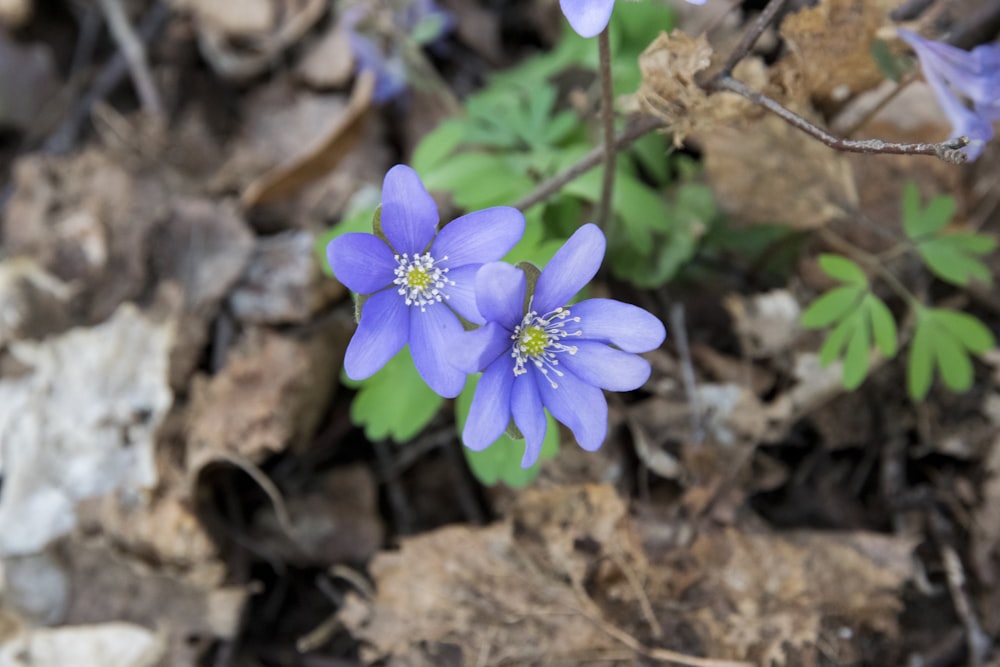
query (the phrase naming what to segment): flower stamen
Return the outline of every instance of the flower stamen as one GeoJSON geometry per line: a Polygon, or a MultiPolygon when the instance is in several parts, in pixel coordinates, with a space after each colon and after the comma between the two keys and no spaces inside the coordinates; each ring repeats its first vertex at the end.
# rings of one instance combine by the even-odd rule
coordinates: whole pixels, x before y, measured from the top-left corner
{"type": "Polygon", "coordinates": [[[562,353],[575,354],[578,348],[561,342],[567,337],[583,335],[580,330],[567,331],[566,326],[571,323],[580,323],[580,317],[571,317],[570,309],[561,307],[541,316],[535,311],[529,310],[511,335],[513,342],[511,354],[515,361],[513,370],[516,377],[527,372],[526,365],[530,360],[554,390],[559,386],[552,376],[561,377],[565,374],[558,368],[559,360],[557,355],[562,353]]]}
{"type": "Polygon", "coordinates": [[[398,264],[394,271],[395,278],[392,283],[398,286],[397,293],[404,297],[406,306],[418,306],[423,313],[427,307],[450,297],[445,290],[448,285],[455,285],[454,281],[447,278],[448,268],[437,267],[435,262],[448,259],[444,257],[436,261],[429,253],[415,254],[411,257],[406,253],[394,256],[398,264]]]}

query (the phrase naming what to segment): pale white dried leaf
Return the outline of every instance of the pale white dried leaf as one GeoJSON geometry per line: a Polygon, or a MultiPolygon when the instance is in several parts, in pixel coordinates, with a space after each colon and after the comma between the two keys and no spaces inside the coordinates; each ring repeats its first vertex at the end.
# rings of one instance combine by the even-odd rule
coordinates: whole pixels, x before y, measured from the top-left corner
{"type": "Polygon", "coordinates": [[[76,525],[75,505],[79,500],[119,490],[135,492],[155,485],[154,436],[171,403],[172,394],[167,383],[169,353],[173,336],[171,324],[151,322],[131,304],[123,304],[109,321],[93,328],[78,328],[41,343],[16,343],[11,346],[13,357],[33,370],[24,376],[0,380],[0,430],[5,474],[3,494],[0,498],[0,556],[35,553],[76,525]]]}

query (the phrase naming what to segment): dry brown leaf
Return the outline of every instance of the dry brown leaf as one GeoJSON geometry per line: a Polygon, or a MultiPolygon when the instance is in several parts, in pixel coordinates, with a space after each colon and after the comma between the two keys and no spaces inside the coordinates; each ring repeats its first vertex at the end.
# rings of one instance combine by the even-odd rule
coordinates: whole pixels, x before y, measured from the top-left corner
{"type": "Polygon", "coordinates": [[[216,638],[232,638],[239,629],[247,592],[245,588],[226,585],[226,567],[218,560],[203,561],[189,568],[180,569],[170,566],[153,566],[138,556],[122,552],[100,536],[92,538],[76,537],[59,545],[58,554],[63,573],[67,578],[70,594],[65,624],[91,624],[122,620],[161,632],[167,641],[171,665],[195,665],[204,641],[216,638]]]}
{"type": "MultiPolygon", "coordinates": [[[[631,521],[623,503],[607,485],[529,490],[513,502],[510,520],[482,528],[453,526],[402,541],[399,551],[377,554],[370,567],[378,591],[370,602],[351,595],[338,617],[362,643],[365,663],[388,659],[388,664],[439,664],[446,649],[451,664],[518,665],[587,664],[604,665],[629,664],[660,655],[637,640],[658,635],[657,645],[674,646],[688,654],[733,660],[760,659],[753,664],[781,664],[789,650],[815,653],[830,625],[894,635],[901,584],[910,576],[912,542],[873,534],[794,533],[779,535],[701,528],[661,516],[631,521]],[[693,544],[679,536],[702,533],[693,544]]],[[[732,664],[706,661],[680,664],[732,664]]]]}
{"type": "Polygon", "coordinates": [[[43,112],[58,92],[61,84],[52,50],[44,43],[22,43],[10,37],[2,24],[18,23],[23,17],[17,16],[18,8],[11,6],[10,0],[0,0],[0,127],[44,133],[43,112]]]}
{"type": "Polygon", "coordinates": [[[68,285],[46,271],[30,258],[20,257],[0,263],[0,314],[0,349],[15,340],[37,339],[67,329],[71,322],[71,300],[75,291],[68,285]]]}
{"type": "Polygon", "coordinates": [[[844,155],[807,136],[775,116],[767,115],[742,128],[718,127],[697,136],[703,150],[707,179],[720,204],[736,220],[748,224],[786,224],[798,230],[820,227],[832,219],[841,217],[857,207],[857,194],[850,165],[844,155]]]}
{"type": "MultiPolygon", "coordinates": [[[[736,122],[758,113],[750,103],[738,96],[724,93],[710,96],[696,82],[698,75],[711,67],[713,52],[704,33],[695,38],[677,29],[669,34],[663,33],[646,48],[640,57],[639,63],[642,75],[642,83],[632,102],[639,110],[662,120],[667,131],[672,134],[675,145],[680,145],[688,135],[700,132],[711,132],[716,125],[736,122]]],[[[766,75],[759,59],[746,59],[738,68],[737,75],[751,86],[760,87],[766,83],[766,75]]]]}
{"type": "Polygon", "coordinates": [[[318,89],[338,88],[346,85],[354,71],[354,57],[350,45],[347,32],[339,22],[330,26],[318,41],[311,45],[307,53],[296,69],[297,76],[306,84],[318,89]]]}
{"type": "Polygon", "coordinates": [[[276,16],[275,0],[242,0],[237,3],[230,0],[170,0],[169,4],[177,10],[193,12],[198,23],[204,23],[230,38],[238,38],[257,37],[273,28],[276,16]]]}
{"type": "Polygon", "coordinates": [[[322,272],[315,250],[315,235],[305,231],[290,231],[259,238],[247,268],[239,282],[229,295],[228,303],[233,315],[240,321],[257,324],[282,324],[306,322],[328,305],[346,295],[346,290],[338,281],[332,280],[322,272]]]}
{"type": "Polygon", "coordinates": [[[0,0],[0,24],[8,28],[20,28],[31,18],[33,11],[33,4],[32,0],[0,0]]]}
{"type": "Polygon", "coordinates": [[[154,323],[130,304],[123,304],[112,318],[98,327],[74,329],[39,343],[17,343],[12,346],[13,355],[33,370],[27,376],[0,380],[0,441],[3,445],[4,487],[0,502],[0,554],[5,556],[37,553],[54,539],[71,531],[76,523],[76,502],[114,492],[140,493],[156,484],[157,474],[154,457],[155,434],[174,398],[167,383],[168,356],[173,336],[173,322],[154,323]]]}
{"type": "Polygon", "coordinates": [[[278,166],[249,184],[242,194],[242,204],[247,208],[290,196],[336,167],[358,142],[371,105],[375,79],[372,71],[366,71],[358,77],[347,107],[326,135],[311,148],[284,164],[278,166]]]}
{"type": "Polygon", "coordinates": [[[722,303],[733,319],[735,331],[740,341],[743,354],[754,359],[771,357],[775,355],[792,351],[794,344],[802,333],[799,321],[801,310],[796,299],[788,290],[781,289],[770,292],[748,296],[733,294],[727,296],[722,303]]]}
{"type": "Polygon", "coordinates": [[[14,173],[15,190],[4,212],[1,230],[8,256],[29,255],[48,271],[79,290],[76,306],[87,322],[101,321],[109,316],[124,301],[135,298],[145,287],[149,272],[148,245],[152,229],[168,216],[168,192],[158,177],[146,171],[131,171],[107,152],[90,148],[81,153],[65,157],[30,155],[16,162],[14,173]]]}
{"type": "Polygon", "coordinates": [[[154,229],[149,242],[156,249],[149,263],[157,282],[159,300],[179,321],[177,336],[171,354],[171,386],[180,392],[186,392],[190,377],[201,361],[208,339],[210,326],[217,316],[221,302],[245,270],[254,247],[254,237],[234,201],[210,199],[176,193],[171,204],[171,214],[168,221],[154,229]]]}
{"type": "Polygon", "coordinates": [[[335,343],[324,336],[316,336],[306,341],[260,329],[250,329],[234,347],[223,369],[210,378],[196,377],[193,384],[189,433],[189,467],[193,475],[207,462],[231,452],[255,462],[290,445],[300,445],[310,438],[336,384],[337,355],[343,353],[334,349],[335,343]]]}
{"type": "Polygon", "coordinates": [[[871,54],[871,47],[878,29],[888,21],[888,13],[898,4],[898,0],[821,0],[816,6],[808,7],[786,17],[781,25],[780,31],[790,53],[781,66],[795,70],[795,80],[804,91],[822,103],[841,102],[880,83],[884,78],[871,54]]]}
{"type": "MultiPolygon", "coordinates": [[[[205,58],[220,76],[235,81],[244,81],[268,70],[285,50],[297,44],[322,16],[327,6],[327,0],[282,0],[282,9],[276,13],[281,19],[269,33],[254,40],[252,49],[240,50],[229,41],[229,35],[208,21],[197,22],[199,45],[205,58]]],[[[235,3],[219,0],[219,4],[241,7],[243,3],[235,3]]]]}
{"type": "Polygon", "coordinates": [[[254,518],[249,535],[254,542],[279,558],[300,567],[326,568],[335,563],[365,563],[372,557],[382,543],[383,525],[379,513],[376,481],[369,467],[357,464],[334,468],[320,477],[311,487],[284,500],[288,518],[287,526],[279,519],[273,506],[268,503],[254,518]]]}
{"type": "Polygon", "coordinates": [[[378,591],[370,606],[352,596],[340,616],[352,633],[369,644],[362,657],[369,663],[383,656],[406,660],[426,658],[426,647],[450,643],[455,647],[458,663],[544,665],[590,657],[589,664],[613,664],[600,658],[608,654],[630,655],[621,645],[591,624],[584,615],[580,594],[568,580],[577,582],[602,555],[627,553],[641,560],[641,554],[631,550],[636,540],[629,536],[625,505],[608,486],[586,486],[529,492],[515,502],[515,519],[483,528],[450,527],[402,541],[400,552],[385,552],[376,556],[371,567],[378,591]]]}
{"type": "Polygon", "coordinates": [[[912,576],[912,540],[869,533],[832,533],[799,532],[782,535],[746,533],[733,528],[701,535],[691,547],[691,556],[703,570],[705,579],[688,594],[689,599],[699,601],[693,613],[705,634],[704,639],[724,657],[754,660],[757,665],[788,665],[791,650],[816,652],[822,636],[825,617],[851,629],[866,629],[894,637],[897,631],[897,615],[901,610],[901,585],[912,576]]]}
{"type": "Polygon", "coordinates": [[[114,622],[101,624],[51,628],[36,628],[21,626],[14,635],[0,642],[0,667],[21,667],[28,664],[34,667],[64,667],[68,665],[99,665],[103,667],[154,667],[161,665],[167,649],[162,636],[150,630],[134,624],[114,622]]]}

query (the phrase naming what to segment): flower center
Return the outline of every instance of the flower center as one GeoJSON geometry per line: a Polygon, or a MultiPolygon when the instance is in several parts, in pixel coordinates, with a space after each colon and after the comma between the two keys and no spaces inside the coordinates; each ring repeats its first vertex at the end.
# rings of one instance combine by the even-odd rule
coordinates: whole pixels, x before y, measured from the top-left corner
{"type": "Polygon", "coordinates": [[[578,330],[570,332],[565,329],[568,324],[581,322],[579,317],[572,317],[569,308],[559,308],[540,317],[536,311],[529,311],[512,333],[511,338],[514,342],[511,355],[514,359],[514,375],[521,375],[527,372],[526,364],[531,362],[546,379],[552,388],[557,388],[558,384],[552,376],[563,377],[563,372],[557,368],[559,362],[558,355],[562,353],[575,354],[578,347],[564,344],[563,339],[572,336],[579,336],[582,332],[578,330]]]}
{"type": "Polygon", "coordinates": [[[406,253],[394,256],[398,264],[394,271],[395,278],[392,282],[398,286],[397,293],[403,296],[407,306],[419,306],[421,311],[425,311],[427,307],[450,297],[442,291],[449,285],[455,285],[454,281],[448,279],[446,275],[450,269],[436,266],[436,261],[429,253],[410,255],[406,253]]]}

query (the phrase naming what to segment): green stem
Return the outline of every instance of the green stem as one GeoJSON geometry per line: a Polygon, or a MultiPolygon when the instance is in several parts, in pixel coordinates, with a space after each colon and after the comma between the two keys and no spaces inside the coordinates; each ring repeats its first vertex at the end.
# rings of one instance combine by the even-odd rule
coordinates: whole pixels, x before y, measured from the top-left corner
{"type": "Polygon", "coordinates": [[[615,175],[615,160],[616,152],[614,130],[614,100],[610,49],[609,28],[605,27],[598,37],[601,91],[601,113],[603,125],[603,144],[604,170],[600,203],[597,219],[597,225],[605,230],[610,217],[615,175]]]}

